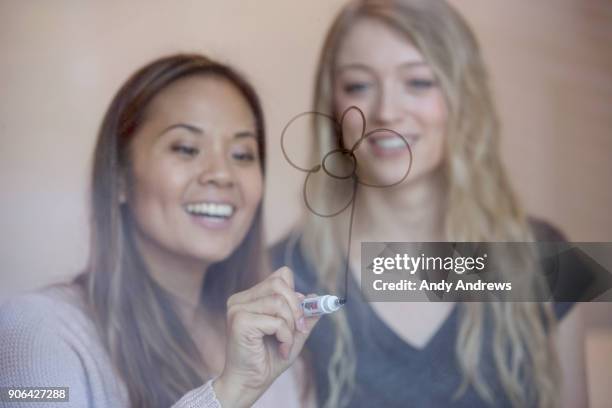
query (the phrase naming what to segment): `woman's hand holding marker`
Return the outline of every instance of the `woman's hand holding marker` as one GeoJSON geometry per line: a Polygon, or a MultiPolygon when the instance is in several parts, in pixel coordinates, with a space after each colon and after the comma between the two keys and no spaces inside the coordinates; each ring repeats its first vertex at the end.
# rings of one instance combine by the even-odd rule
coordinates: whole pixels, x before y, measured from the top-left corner
{"type": "Polygon", "coordinates": [[[305,295],[295,292],[293,274],[289,268],[284,267],[277,270],[262,282],[245,291],[235,294],[227,300],[227,341],[225,367],[222,374],[214,381],[214,387],[217,397],[224,407],[237,407],[250,406],[271,384],[276,378],[292,364],[301,351],[306,340],[319,317],[305,317],[301,305],[305,295]]]}

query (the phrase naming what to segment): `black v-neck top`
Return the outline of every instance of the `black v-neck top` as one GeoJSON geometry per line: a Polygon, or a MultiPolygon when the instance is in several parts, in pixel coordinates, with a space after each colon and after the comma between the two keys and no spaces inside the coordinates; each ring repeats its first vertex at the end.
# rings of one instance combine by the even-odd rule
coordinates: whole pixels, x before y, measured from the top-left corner
{"type": "MultiPolygon", "coordinates": [[[[495,367],[492,348],[493,328],[490,316],[484,322],[479,372],[488,385],[495,402],[489,406],[471,385],[460,395],[455,398],[463,379],[455,350],[462,304],[455,304],[446,319],[423,347],[418,348],[406,342],[382,320],[362,295],[352,274],[349,280],[348,296],[350,300],[340,313],[346,313],[356,352],[356,386],[350,398],[349,407],[467,407],[473,408],[482,406],[511,407],[510,401],[506,397],[495,367]]],[[[306,345],[310,353],[318,404],[322,406],[328,397],[329,387],[327,369],[334,349],[335,337],[331,319],[325,315],[315,328],[306,345]]],[[[323,293],[317,283],[316,271],[299,250],[299,245],[295,246],[293,252],[288,253],[287,242],[283,241],[272,249],[272,260],[274,269],[286,265],[294,271],[297,290],[303,293],[323,293]]],[[[539,241],[560,241],[564,239],[551,225],[534,221],[532,225],[539,241]]],[[[554,309],[558,319],[562,319],[572,306],[570,302],[554,303],[554,309]]]]}

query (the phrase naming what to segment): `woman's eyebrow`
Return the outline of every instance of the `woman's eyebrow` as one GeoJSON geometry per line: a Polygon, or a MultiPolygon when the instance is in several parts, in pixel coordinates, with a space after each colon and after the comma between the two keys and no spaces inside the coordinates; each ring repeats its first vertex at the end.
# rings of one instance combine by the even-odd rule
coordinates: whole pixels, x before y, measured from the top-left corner
{"type": "Polygon", "coordinates": [[[358,70],[362,70],[370,72],[372,72],[372,68],[365,64],[361,63],[348,63],[350,64],[346,64],[339,66],[336,70],[336,72],[341,72],[347,70],[355,69],[358,70]]]}
{"type": "MultiPolygon", "coordinates": [[[[366,64],[362,63],[351,63],[339,66],[336,70],[337,74],[343,71],[354,69],[370,72],[374,72],[374,69],[366,64]]],[[[413,61],[408,61],[400,63],[397,67],[397,69],[411,68],[423,66],[427,66],[428,65],[425,61],[421,60],[411,60],[413,61]]]]}
{"type": "Polygon", "coordinates": [[[410,68],[424,66],[428,66],[428,64],[424,61],[416,60],[418,61],[413,61],[407,62],[400,64],[398,68],[410,68]]]}
{"type": "Polygon", "coordinates": [[[254,133],[250,131],[246,130],[244,131],[240,131],[235,133],[234,138],[235,139],[249,138],[250,137],[256,138],[255,133],[254,133]]]}
{"type": "Polygon", "coordinates": [[[179,128],[185,129],[191,133],[198,135],[200,135],[204,134],[204,130],[196,126],[184,123],[178,123],[170,126],[161,131],[158,135],[158,137],[174,129],[179,128]]]}

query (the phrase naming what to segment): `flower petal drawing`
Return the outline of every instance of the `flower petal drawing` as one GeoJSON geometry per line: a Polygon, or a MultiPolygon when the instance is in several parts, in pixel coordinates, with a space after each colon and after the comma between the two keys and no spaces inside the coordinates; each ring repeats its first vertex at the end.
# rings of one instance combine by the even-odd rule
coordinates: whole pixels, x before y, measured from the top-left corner
{"type": "MultiPolygon", "coordinates": [[[[307,173],[303,185],[303,196],[304,202],[309,211],[318,216],[328,218],[338,215],[350,208],[347,254],[345,263],[344,284],[344,302],[348,300],[347,292],[348,286],[349,266],[354,212],[358,186],[378,188],[388,188],[402,183],[408,176],[412,167],[413,158],[411,146],[403,135],[391,129],[380,128],[372,130],[366,133],[366,119],[362,111],[357,106],[351,106],[344,111],[339,122],[333,116],[319,112],[312,111],[299,114],[292,118],[284,127],[281,134],[281,150],[288,163],[297,170],[307,173]],[[383,132],[400,138],[406,146],[410,159],[406,170],[396,181],[384,183],[372,183],[359,178],[358,172],[359,164],[354,151],[360,148],[367,139],[383,132]],[[285,138],[288,130],[297,120],[311,116],[320,116],[330,121],[336,137],[336,148],[324,153],[322,159],[305,167],[299,165],[288,156],[285,138]],[[321,175],[321,171],[333,180],[350,182],[352,185],[345,205],[343,202],[340,209],[328,211],[319,211],[312,206],[312,201],[309,197],[308,190],[309,181],[315,177],[321,175]],[[344,121],[348,114],[355,111],[361,118],[361,129],[360,136],[350,149],[344,148],[342,131],[344,121]]],[[[322,198],[327,201],[327,196],[322,198]]]]}

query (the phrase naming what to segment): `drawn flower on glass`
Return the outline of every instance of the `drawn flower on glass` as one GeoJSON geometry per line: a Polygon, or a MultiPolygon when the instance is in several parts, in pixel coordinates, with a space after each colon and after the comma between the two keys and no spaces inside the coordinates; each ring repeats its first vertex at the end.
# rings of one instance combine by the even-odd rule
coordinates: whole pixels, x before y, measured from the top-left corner
{"type": "Polygon", "coordinates": [[[412,166],[412,151],[408,142],[401,134],[392,129],[380,128],[365,132],[366,126],[365,116],[357,106],[351,106],[344,111],[339,122],[329,115],[318,112],[304,112],[291,119],[284,128],[281,135],[281,148],[283,155],[289,164],[297,170],[307,174],[303,185],[303,196],[305,204],[312,213],[322,217],[332,217],[341,213],[354,203],[357,189],[359,185],[376,188],[388,188],[402,183],[408,176],[412,166]],[[355,151],[361,147],[368,138],[383,132],[387,134],[392,133],[404,143],[410,158],[405,172],[398,179],[388,183],[372,183],[360,178],[357,171],[359,166],[355,151]],[[318,115],[330,121],[335,130],[334,134],[337,139],[336,148],[325,153],[320,163],[316,163],[308,167],[302,167],[289,157],[286,146],[286,135],[293,124],[298,120],[313,115],[318,115]],[[329,177],[340,180],[352,180],[354,184],[347,203],[340,209],[331,213],[323,213],[314,209],[306,193],[310,177],[322,170],[329,177]],[[361,135],[350,149],[342,147],[343,136],[342,132],[344,120],[351,111],[358,113],[361,119],[361,135]],[[344,162],[349,161],[349,170],[339,173],[329,164],[339,155],[344,162]]]}
{"type": "Polygon", "coordinates": [[[395,186],[403,182],[409,174],[412,166],[413,158],[412,151],[408,142],[404,136],[392,129],[379,128],[366,132],[366,121],[363,113],[357,106],[351,106],[344,111],[339,122],[331,115],[313,111],[302,113],[292,118],[283,129],[281,135],[281,148],[284,158],[293,168],[306,174],[302,189],[304,202],[309,211],[318,216],[329,218],[340,214],[350,206],[348,241],[345,276],[348,276],[348,259],[350,259],[351,238],[357,190],[361,186],[368,188],[387,188],[395,186]],[[370,182],[359,176],[359,164],[355,152],[364,145],[367,139],[381,133],[391,134],[403,141],[409,154],[409,161],[406,169],[397,180],[385,183],[370,182]],[[307,167],[300,166],[287,154],[286,137],[288,132],[297,121],[306,118],[312,119],[313,116],[319,116],[325,120],[329,120],[334,130],[335,143],[336,147],[324,153],[320,161],[307,167]],[[336,180],[345,180],[351,182],[351,187],[345,204],[339,209],[327,212],[319,211],[313,206],[307,192],[311,177],[321,171],[329,177],[336,180]],[[353,111],[359,115],[361,123],[361,131],[358,138],[351,148],[343,147],[343,125],[347,115],[353,111]],[[343,162],[343,166],[335,166],[334,163],[343,162]]]}

